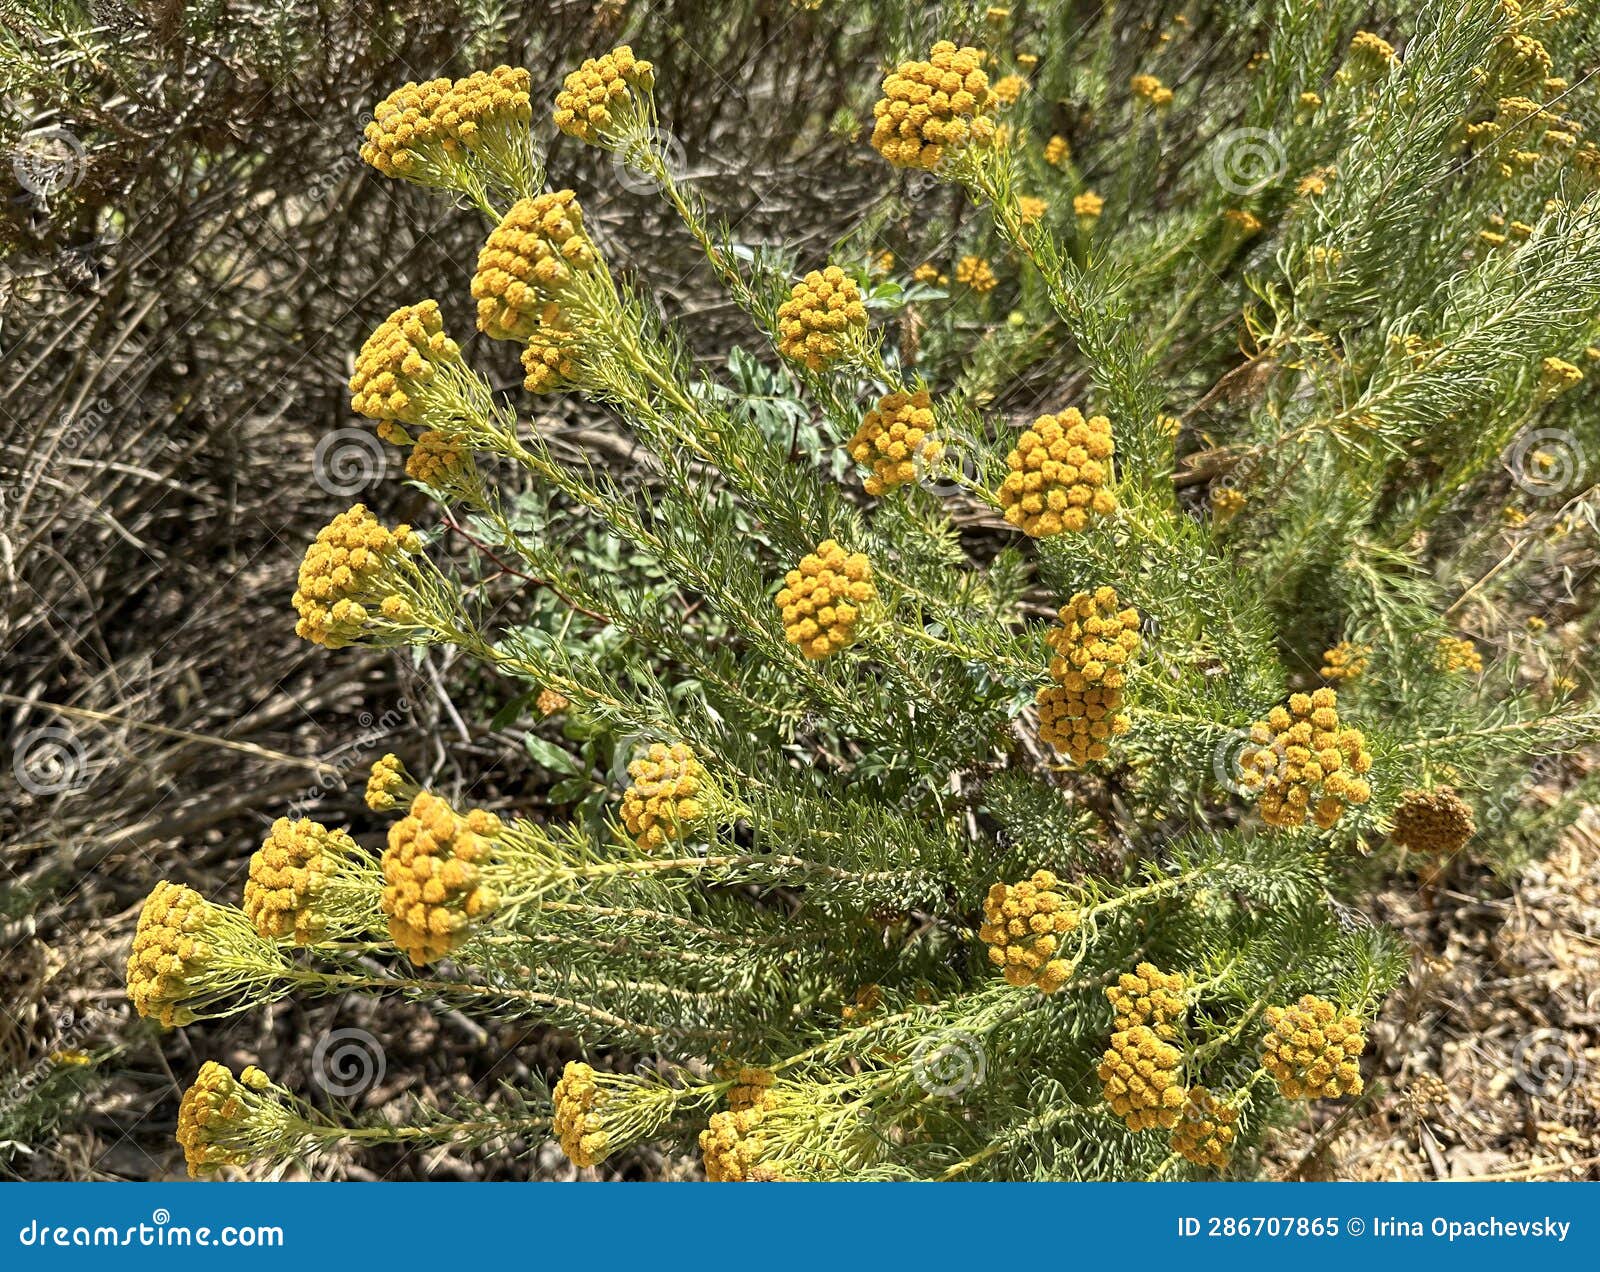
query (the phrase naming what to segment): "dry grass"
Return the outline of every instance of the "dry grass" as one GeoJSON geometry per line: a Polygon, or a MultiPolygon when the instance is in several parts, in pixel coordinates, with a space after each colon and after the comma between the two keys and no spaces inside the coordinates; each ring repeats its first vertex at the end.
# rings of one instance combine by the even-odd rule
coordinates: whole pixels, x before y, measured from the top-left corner
{"type": "Polygon", "coordinates": [[[1412,974],[1388,1001],[1371,1037],[1375,1053],[1369,1096],[1335,1119],[1282,1139],[1275,1148],[1278,1176],[1354,1180],[1600,1180],[1600,817],[1592,809],[1547,859],[1531,867],[1510,888],[1483,871],[1459,862],[1437,888],[1417,890],[1414,880],[1397,880],[1374,900],[1373,917],[1396,928],[1413,949],[1412,974]]]}

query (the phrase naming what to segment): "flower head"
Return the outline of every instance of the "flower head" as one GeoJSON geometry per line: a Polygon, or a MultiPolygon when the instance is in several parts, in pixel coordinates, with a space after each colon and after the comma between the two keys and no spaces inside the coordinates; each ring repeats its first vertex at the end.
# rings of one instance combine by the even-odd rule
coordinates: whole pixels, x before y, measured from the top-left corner
{"type": "Polygon", "coordinates": [[[737,1071],[733,1086],[728,1090],[727,1099],[730,1110],[736,1112],[769,1105],[772,1099],[771,1092],[777,1077],[771,1070],[749,1066],[740,1066],[737,1071]]]}
{"type": "Polygon", "coordinates": [[[1014,884],[998,882],[990,887],[983,906],[984,921],[979,927],[979,937],[988,947],[989,962],[1002,970],[1007,983],[1021,987],[1034,986],[1047,995],[1063,987],[1070,973],[1070,963],[1058,957],[1061,938],[1078,927],[1078,915],[1054,874],[1046,870],[1036,871],[1030,879],[1014,884]]]}
{"type": "Polygon", "coordinates": [[[1144,73],[1133,75],[1130,80],[1130,89],[1134,95],[1158,109],[1169,107],[1173,99],[1173,93],[1158,77],[1144,73]]]}
{"type": "Polygon", "coordinates": [[[792,288],[790,294],[777,310],[778,347],[780,354],[812,371],[819,371],[839,360],[867,329],[867,312],[856,283],[837,266],[829,266],[822,270],[810,272],[792,288]]]}
{"type": "Polygon", "coordinates": [[[1262,229],[1262,222],[1251,212],[1241,209],[1227,209],[1222,215],[1225,228],[1235,241],[1255,235],[1262,229]]]}
{"type": "Polygon", "coordinates": [[[498,903],[497,895],[482,879],[484,867],[493,859],[493,818],[462,817],[442,799],[423,791],[414,796],[409,813],[390,828],[387,847],[382,858],[381,910],[388,917],[390,939],[414,964],[424,965],[447,955],[465,940],[473,923],[492,914],[498,903]]]}
{"type": "Polygon", "coordinates": [[[1277,707],[1250,729],[1253,746],[1241,755],[1242,782],[1260,790],[1259,806],[1264,820],[1273,827],[1292,828],[1303,826],[1309,814],[1323,830],[1334,825],[1349,805],[1366,804],[1372,793],[1365,776],[1372,763],[1361,732],[1340,726],[1335,690],[1324,686],[1311,694],[1292,694],[1287,707],[1277,707]]]}
{"type": "Polygon", "coordinates": [[[1584,372],[1575,365],[1562,359],[1554,357],[1545,357],[1540,367],[1538,391],[1542,398],[1552,398],[1574,387],[1584,379],[1584,372]]]}
{"type": "Polygon", "coordinates": [[[1340,1012],[1332,1003],[1308,994],[1292,1005],[1267,1007],[1264,1018],[1269,1030],[1262,1040],[1262,1066],[1275,1080],[1282,1094],[1289,1099],[1337,1098],[1361,1093],[1363,1085],[1357,1061],[1367,1045],[1361,1021],[1353,1015],[1340,1012]]]}
{"type": "Polygon", "coordinates": [[[748,1108],[712,1114],[706,1129],[698,1137],[708,1182],[775,1182],[784,1179],[781,1171],[763,1160],[768,1151],[768,1140],[762,1128],[769,1111],[765,1105],[758,1104],[748,1108]]]}
{"type": "Polygon", "coordinates": [[[1236,1123],[1240,1114],[1237,1106],[1219,1101],[1203,1086],[1190,1087],[1177,1124],[1172,1128],[1171,1141],[1173,1150],[1193,1164],[1221,1171],[1227,1167],[1237,1135],[1236,1123]]]}
{"type": "Polygon", "coordinates": [[[943,454],[943,445],[933,434],[935,421],[930,394],[926,389],[913,392],[895,391],[884,396],[866,415],[847,447],[852,458],[873,470],[865,482],[866,493],[875,496],[917,480],[918,466],[936,463],[943,454]]]}
{"type": "Polygon", "coordinates": [[[524,389],[535,394],[553,392],[575,382],[580,374],[579,352],[580,344],[577,334],[564,324],[558,306],[548,304],[541,312],[541,320],[529,334],[520,360],[525,374],[524,389]]]}
{"type": "Polygon", "coordinates": [[[1438,668],[1448,673],[1463,673],[1475,675],[1482,672],[1484,666],[1482,656],[1470,640],[1449,635],[1440,637],[1437,643],[1435,661],[1438,668]]]}
{"type": "Polygon", "coordinates": [[[597,1109],[605,1097],[597,1081],[598,1073],[590,1066],[581,1062],[569,1062],[552,1092],[554,1108],[553,1128],[563,1150],[574,1165],[583,1168],[594,1166],[606,1157],[612,1147],[597,1109]]]}
{"type": "Polygon", "coordinates": [[[1053,134],[1044,147],[1043,156],[1046,162],[1052,166],[1058,167],[1069,160],[1071,156],[1070,144],[1065,137],[1053,134]]]}
{"type": "Polygon", "coordinates": [[[406,557],[420,549],[420,540],[405,524],[388,531],[362,504],[355,504],[321,531],[302,559],[293,603],[298,613],[297,635],[328,648],[343,648],[367,635],[409,626],[413,616],[401,567],[406,557]]]}
{"type": "Polygon", "coordinates": [[[543,325],[556,325],[561,302],[578,282],[605,271],[597,250],[584,227],[581,210],[572,190],[560,190],[517,201],[500,221],[480,252],[470,291],[478,303],[477,325],[489,338],[527,341],[543,325]]]}
{"type": "Polygon", "coordinates": [[[1060,611],[1061,627],[1052,630],[1047,638],[1054,653],[1049,667],[1055,686],[1038,691],[1042,740],[1067,753],[1078,764],[1108,758],[1107,739],[1127,733],[1131,723],[1121,709],[1128,665],[1140,648],[1138,611],[1121,607],[1116,590],[1106,585],[1091,593],[1076,593],[1060,611]]]}
{"type": "Polygon", "coordinates": [[[864,553],[849,553],[831,538],[819,545],[816,552],[803,557],[797,568],[789,571],[775,601],[782,616],[786,639],[810,659],[821,659],[853,643],[863,608],[877,598],[869,562],[864,553]]]}
{"type": "Polygon", "coordinates": [[[1225,525],[1242,512],[1248,501],[1248,496],[1234,486],[1218,485],[1212,487],[1210,494],[1210,502],[1217,526],[1225,525]]]}
{"type": "Polygon", "coordinates": [[[1116,500],[1108,487],[1111,476],[1110,460],[1115,450],[1109,418],[1100,415],[1086,419],[1075,407],[1057,414],[1040,416],[1021,436],[1006,460],[1009,471],[998,493],[1006,521],[1035,538],[1085,530],[1091,515],[1107,516],[1116,510],[1116,500]]]}
{"type": "Polygon", "coordinates": [[[1358,31],[1352,38],[1347,59],[1340,72],[1341,77],[1351,82],[1358,83],[1376,79],[1387,73],[1398,61],[1394,47],[1382,38],[1370,32],[1358,31]]]}
{"type": "Polygon", "coordinates": [[[249,989],[270,983],[290,969],[278,949],[258,936],[253,925],[240,911],[210,903],[189,887],[161,880],[142,906],[126,968],[126,990],[138,1013],[168,1027],[181,1026],[210,1015],[226,1014],[245,1005],[249,989]]]}
{"type": "Polygon", "coordinates": [[[286,940],[297,946],[315,945],[332,934],[363,930],[375,911],[377,881],[372,862],[347,833],[307,819],[278,818],[250,861],[242,909],[261,937],[270,940],[286,940]]]}
{"type": "Polygon", "coordinates": [[[969,144],[987,142],[995,131],[990,115],[994,106],[980,50],[941,40],[932,47],[928,61],[903,61],[881,81],[883,96],[874,106],[873,146],[892,166],[936,170],[949,152],[969,144]]]}
{"type": "Polygon", "coordinates": [[[985,294],[994,289],[997,279],[989,262],[981,257],[969,255],[963,257],[958,261],[955,272],[955,280],[980,294],[985,294]]]}
{"type": "Polygon", "coordinates": [[[1344,640],[1324,651],[1320,675],[1327,680],[1353,680],[1364,674],[1367,669],[1369,657],[1372,651],[1370,646],[1344,640]]]}
{"type": "Polygon", "coordinates": [[[1140,1026],[1150,1026],[1159,1037],[1169,1041],[1178,1037],[1178,1028],[1173,1022],[1181,1020],[1189,1008],[1185,992],[1187,981],[1182,973],[1163,973],[1150,962],[1140,962],[1133,973],[1122,973],[1116,985],[1107,988],[1104,992],[1115,1013],[1115,1030],[1127,1030],[1140,1026]]]}
{"type": "Polygon", "coordinates": [[[995,102],[1002,106],[1009,106],[1015,104],[1027,89],[1027,80],[1022,76],[1013,74],[1000,77],[990,88],[990,93],[995,102]]]}
{"type": "Polygon", "coordinates": [[[684,742],[653,744],[627,767],[632,782],[623,795],[622,814],[624,825],[640,850],[653,851],[667,843],[689,838],[706,818],[707,771],[684,742]]]}
{"type": "Polygon", "coordinates": [[[360,350],[349,383],[352,410],[382,423],[393,420],[422,425],[443,396],[434,385],[442,370],[461,362],[459,346],[445,333],[438,303],[432,299],[395,309],[370,336],[360,350]]]}
{"type": "Polygon", "coordinates": [[[420,789],[406,770],[398,756],[390,752],[374,762],[371,767],[364,795],[366,806],[374,811],[387,811],[411,801],[420,789]]]}
{"type": "Polygon", "coordinates": [[[1149,1026],[1137,1026],[1131,1029],[1114,1031],[1097,1071],[1108,1106],[1134,1131],[1160,1127],[1172,1130],[1177,1124],[1188,1095],[1180,1082],[1182,1057],[1178,1049],[1162,1039],[1149,1026]]]}
{"type": "Polygon", "coordinates": [[[409,180],[422,185],[457,188],[463,184],[463,168],[471,157],[482,157],[498,176],[520,173],[528,161],[519,152],[526,146],[527,128],[531,121],[530,76],[525,69],[502,66],[453,81],[446,79],[407,83],[376,105],[360,151],[361,159],[387,176],[409,180]]]}
{"type": "Polygon", "coordinates": [[[600,144],[625,131],[639,109],[638,97],[650,93],[654,83],[654,71],[651,62],[635,58],[630,46],[622,45],[597,58],[586,59],[577,69],[567,75],[555,101],[554,122],[560,131],[591,144],[600,144]]]}
{"type": "Polygon", "coordinates": [[[440,430],[427,430],[419,435],[405,465],[406,476],[442,492],[458,490],[469,484],[473,468],[471,452],[458,440],[440,430]]]}
{"type": "Polygon", "coordinates": [[[1551,55],[1543,43],[1533,36],[1519,32],[1505,32],[1496,41],[1496,82],[1505,89],[1539,82],[1541,86],[1550,74],[1553,64],[1551,55]]]}
{"type": "Polygon", "coordinates": [[[306,1124],[287,1104],[288,1093],[271,1082],[260,1069],[249,1065],[236,1078],[226,1066],[207,1060],[181,1099],[175,1138],[183,1150],[189,1178],[210,1177],[229,1167],[242,1167],[266,1153],[288,1149],[306,1124]]]}
{"type": "Polygon", "coordinates": [[[1412,851],[1434,854],[1452,854],[1462,849],[1477,831],[1473,809],[1454,790],[1444,787],[1433,790],[1411,790],[1403,794],[1394,814],[1394,825],[1391,835],[1395,842],[1412,851]]]}
{"type": "Polygon", "coordinates": [[[1074,213],[1082,222],[1092,223],[1102,215],[1104,208],[1104,200],[1102,196],[1092,191],[1087,191],[1073,198],[1074,213]]]}

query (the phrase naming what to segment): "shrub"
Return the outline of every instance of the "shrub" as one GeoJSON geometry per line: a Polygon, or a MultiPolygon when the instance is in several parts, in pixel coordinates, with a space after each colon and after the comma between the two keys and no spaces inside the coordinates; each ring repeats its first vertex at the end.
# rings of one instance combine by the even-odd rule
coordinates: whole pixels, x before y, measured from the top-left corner
{"type": "Polygon", "coordinates": [[[387,175],[458,193],[490,222],[469,296],[406,297],[357,358],[353,406],[400,446],[434,437],[422,485],[494,564],[552,591],[571,610],[560,627],[497,629],[486,589],[429,553],[437,532],[343,512],[308,551],[295,609],[318,645],[449,646],[618,741],[628,765],[603,826],[500,815],[417,789],[393,756],[375,766],[370,803],[400,814],[376,863],[337,831],[305,826],[325,888],[276,881],[264,932],[231,907],[158,884],[129,975],[139,1008],[177,1024],[297,993],[396,992],[570,1029],[590,1057],[654,1056],[627,1073],[574,1061],[551,1091],[425,1112],[414,1125],[341,1124],[259,1074],[205,1070],[180,1132],[196,1170],[295,1157],[337,1138],[462,1141],[549,1134],[583,1167],[645,1141],[698,1142],[711,1179],[1161,1178],[1253,1173],[1267,1133],[1317,1099],[1357,1098],[1368,1023],[1404,966],[1393,938],[1347,916],[1376,873],[1408,868],[1389,830],[1430,791],[1483,858],[1510,864],[1570,811],[1531,805],[1528,756],[1558,757],[1596,736],[1596,713],[1551,678],[1518,672],[1527,644],[1494,623],[1539,578],[1588,499],[1550,501],[1551,471],[1594,439],[1582,405],[1600,269],[1599,163],[1567,118],[1568,88],[1548,72],[1590,47],[1589,19],[1553,7],[1472,1],[1381,37],[1354,29],[1356,6],[1285,0],[1264,51],[1219,41],[1251,87],[1236,120],[1181,75],[1188,29],[1034,57],[1002,9],[986,18],[986,48],[940,42],[891,68],[872,112],[871,145],[910,182],[931,173],[980,215],[960,223],[957,305],[1018,307],[955,361],[961,333],[928,273],[884,278],[880,242],[802,261],[737,245],[672,162],[653,99],[656,69],[624,47],[582,65],[556,99],[556,125],[647,174],[775,354],[778,380],[859,468],[803,460],[747,392],[700,372],[641,276],[608,256],[572,190],[546,190],[517,72],[401,90],[374,113],[368,159],[387,175]],[[558,453],[474,365],[463,324],[472,299],[481,335],[522,345],[529,392],[572,392],[616,413],[650,462],[643,484],[558,453]],[[572,564],[562,528],[600,529],[671,584],[649,593],[572,564]],[[1062,352],[1074,370],[1018,435],[992,386],[1062,352]],[[532,473],[547,497],[544,534],[527,534],[497,496],[495,471],[532,473]],[[1265,146],[1273,162],[1246,182],[1215,156],[1239,144],[1265,146]],[[625,675],[586,648],[603,631],[626,641],[625,675]],[[1052,104],[1084,98],[1096,107],[1064,137],[1052,104]],[[1510,497],[1528,510],[1514,530],[1475,511],[1510,497]],[[462,114],[487,83],[510,99],[462,114]]]}

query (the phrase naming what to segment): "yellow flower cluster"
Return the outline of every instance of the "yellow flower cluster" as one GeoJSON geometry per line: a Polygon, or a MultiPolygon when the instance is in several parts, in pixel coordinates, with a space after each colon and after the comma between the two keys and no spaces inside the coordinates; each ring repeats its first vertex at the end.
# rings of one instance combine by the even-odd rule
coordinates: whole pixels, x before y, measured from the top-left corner
{"type": "Polygon", "coordinates": [[[549,308],[572,283],[577,274],[594,270],[599,261],[598,253],[583,224],[582,214],[573,191],[566,189],[519,200],[506,213],[481,249],[470,290],[477,303],[477,328],[493,339],[528,341],[543,324],[553,323],[559,314],[549,308]]]}
{"type": "Polygon", "coordinates": [[[998,882],[991,886],[983,904],[984,920],[979,929],[979,938],[988,945],[988,958],[992,965],[1003,969],[1005,980],[1014,987],[1034,986],[1047,995],[1063,987],[1071,970],[1067,961],[1056,957],[1061,937],[1077,928],[1079,919],[1053,872],[1040,869],[1028,880],[1013,884],[998,882]]]}
{"type": "Polygon", "coordinates": [[[1220,1102],[1203,1086],[1194,1086],[1188,1091],[1186,1101],[1171,1135],[1172,1148],[1191,1163],[1220,1171],[1228,1165],[1237,1135],[1236,1124],[1240,1110],[1235,1106],[1220,1102]]]}
{"type": "Polygon", "coordinates": [[[1057,414],[1039,416],[1007,457],[1008,474],[998,492],[1006,521],[1034,538],[1085,530],[1093,513],[1105,517],[1116,510],[1116,499],[1108,487],[1114,445],[1109,418],[1103,416],[1085,417],[1074,407],[1057,414]]]}
{"type": "Polygon", "coordinates": [[[1447,635],[1439,638],[1436,651],[1436,663],[1441,670],[1451,673],[1479,674],[1484,668],[1482,656],[1470,640],[1447,635]]]}
{"type": "Polygon", "coordinates": [[[1075,197],[1073,201],[1074,213],[1081,221],[1092,222],[1096,220],[1102,215],[1104,208],[1104,198],[1091,190],[1075,197]]]}
{"type": "Polygon", "coordinates": [[[328,932],[328,916],[320,906],[322,895],[359,851],[347,832],[328,828],[310,819],[278,818],[250,860],[243,898],[243,911],[261,937],[271,940],[290,939],[295,946],[316,945],[328,932]]]}
{"type": "Polygon", "coordinates": [[[1543,81],[1550,75],[1553,65],[1551,55],[1542,42],[1536,38],[1523,33],[1509,32],[1502,35],[1496,42],[1499,55],[1499,82],[1508,86],[1543,81]]]}
{"type": "Polygon", "coordinates": [[[955,272],[955,278],[957,282],[980,294],[984,294],[994,289],[997,283],[997,279],[989,262],[981,257],[969,255],[963,257],[958,261],[955,272]]]}
{"type": "Polygon", "coordinates": [[[525,391],[537,394],[555,391],[573,382],[578,374],[578,337],[561,320],[559,305],[546,305],[541,312],[540,321],[529,336],[521,357],[525,391]]]}
{"type": "Polygon", "coordinates": [[[1013,74],[1000,77],[990,88],[991,97],[1001,106],[1009,106],[1015,104],[1027,89],[1027,81],[1023,76],[1013,74]]]}
{"type": "Polygon", "coordinates": [[[441,430],[426,430],[419,435],[405,466],[406,476],[438,490],[445,490],[458,483],[468,469],[469,457],[463,446],[441,430]]]}
{"type": "Polygon", "coordinates": [[[1182,1056],[1178,1049],[1162,1039],[1149,1026],[1137,1026],[1131,1029],[1115,1031],[1096,1071],[1107,1103],[1131,1130],[1138,1131],[1158,1127],[1171,1129],[1176,1126],[1187,1097],[1181,1082],[1182,1056]]]}
{"type": "Polygon", "coordinates": [[[775,1073],[767,1069],[744,1066],[737,1071],[735,1085],[730,1088],[726,1097],[730,1111],[737,1112],[767,1105],[771,1099],[770,1092],[776,1081],[775,1073]]]}
{"type": "Polygon", "coordinates": [[[558,691],[547,686],[540,690],[536,700],[536,707],[542,716],[548,717],[566,709],[570,706],[570,700],[558,691]]]}
{"type": "Polygon", "coordinates": [[[349,383],[352,410],[381,423],[392,420],[422,424],[431,387],[441,367],[460,362],[460,347],[445,333],[438,303],[431,299],[395,309],[376,329],[360,349],[349,383]]]}
{"type": "Polygon", "coordinates": [[[776,312],[780,354],[816,372],[837,361],[866,329],[867,315],[859,288],[838,266],[829,266],[822,270],[810,272],[792,288],[789,296],[776,312]]]}
{"type": "Polygon", "coordinates": [[[126,968],[127,993],[140,1016],[156,1018],[166,1028],[189,1024],[198,1017],[184,1002],[215,951],[206,937],[210,906],[195,890],[163,880],[154,885],[141,910],[126,968]]]}
{"type": "Polygon", "coordinates": [[[1264,1018],[1269,1031],[1262,1041],[1262,1066],[1275,1080],[1281,1093],[1288,1099],[1335,1098],[1362,1093],[1363,1085],[1357,1062],[1366,1045],[1362,1024],[1354,1015],[1340,1013],[1332,1003],[1308,994],[1292,1005],[1267,1007],[1264,1018]]]}
{"type": "Polygon", "coordinates": [[[1115,1013],[1115,1031],[1125,1031],[1147,1025],[1163,1040],[1173,1041],[1179,1034],[1175,1023],[1187,1012],[1186,977],[1181,973],[1163,973],[1150,962],[1140,962],[1133,973],[1122,973],[1116,985],[1107,988],[1104,992],[1115,1013]]]}
{"type": "Polygon", "coordinates": [[[377,605],[383,618],[393,623],[404,623],[412,617],[405,599],[394,590],[392,574],[396,563],[403,555],[420,550],[420,539],[404,524],[390,532],[360,503],[335,517],[318,535],[301,562],[293,603],[299,615],[296,634],[328,649],[344,647],[360,637],[369,619],[368,605],[377,605]]]}
{"type": "Polygon", "coordinates": [[[1062,626],[1051,630],[1047,639],[1054,652],[1049,666],[1054,685],[1038,691],[1041,738],[1079,764],[1108,758],[1108,739],[1126,734],[1131,723],[1121,710],[1127,665],[1137,654],[1140,646],[1138,611],[1122,607],[1115,589],[1104,585],[1092,593],[1076,593],[1058,613],[1062,626]]]}
{"type": "Polygon", "coordinates": [[[1340,727],[1335,690],[1323,686],[1311,694],[1292,694],[1287,707],[1278,706],[1252,727],[1250,738],[1256,745],[1241,755],[1242,781],[1261,790],[1259,805],[1264,821],[1281,829],[1303,826],[1309,813],[1323,830],[1335,825],[1347,806],[1367,803],[1372,792],[1363,775],[1370,771],[1371,759],[1360,731],[1340,727]]]}
{"type": "Polygon", "coordinates": [[[1345,640],[1324,651],[1320,675],[1327,680],[1353,680],[1364,674],[1367,669],[1371,647],[1345,640]]]}
{"type": "Polygon", "coordinates": [[[816,661],[852,644],[862,609],[877,597],[869,561],[863,553],[849,553],[833,539],[827,539],[785,576],[785,586],[777,593],[776,604],[782,616],[786,639],[807,657],[816,661]]]}
{"type": "Polygon", "coordinates": [[[651,62],[636,59],[630,46],[622,45],[599,57],[584,60],[578,69],[568,74],[555,100],[554,121],[560,131],[594,145],[614,135],[624,113],[631,113],[630,94],[650,92],[655,81],[651,62]]]}
{"type": "Polygon", "coordinates": [[[711,1182],[776,1182],[782,1179],[781,1171],[761,1161],[766,1149],[766,1139],[760,1130],[768,1107],[763,1103],[741,1110],[713,1114],[698,1139],[704,1161],[707,1179],[711,1182]]]}
{"type": "Polygon", "coordinates": [[[492,857],[491,837],[500,830],[496,818],[476,810],[463,819],[442,799],[422,791],[414,797],[409,813],[390,828],[387,847],[382,857],[383,887],[380,907],[389,920],[390,940],[415,964],[421,966],[447,955],[464,940],[472,922],[491,913],[499,902],[495,892],[481,881],[482,870],[492,857]]]}
{"type": "Polygon", "coordinates": [[[398,757],[390,752],[374,762],[371,767],[364,794],[365,804],[374,811],[387,811],[411,800],[418,792],[419,788],[410,776],[398,757]]]}
{"type": "Polygon", "coordinates": [[[595,1070],[583,1062],[569,1062],[552,1091],[554,1113],[553,1128],[561,1147],[573,1164],[582,1168],[591,1167],[604,1160],[610,1150],[609,1138],[597,1109],[605,1099],[597,1083],[595,1070]]]}
{"type": "Polygon", "coordinates": [[[943,445],[933,434],[935,422],[930,393],[926,389],[913,392],[898,391],[887,394],[868,412],[846,448],[855,461],[873,469],[864,482],[867,493],[876,497],[918,479],[917,465],[936,463],[943,453],[943,445]]]}
{"type": "Polygon", "coordinates": [[[1539,393],[1546,398],[1554,397],[1574,387],[1584,379],[1584,373],[1579,367],[1565,360],[1554,357],[1545,357],[1541,363],[1539,382],[1539,393]]]}
{"type": "Polygon", "coordinates": [[[1364,31],[1358,31],[1352,38],[1349,50],[1349,57],[1343,72],[1347,78],[1359,80],[1375,77],[1385,72],[1397,62],[1396,53],[1392,45],[1377,35],[1364,31]]]}
{"type": "Polygon", "coordinates": [[[1229,486],[1214,486],[1210,493],[1210,502],[1217,525],[1225,525],[1241,513],[1248,501],[1247,496],[1236,488],[1229,486]]]}
{"type": "Polygon", "coordinates": [[[1134,74],[1130,80],[1130,88],[1135,96],[1146,101],[1157,109],[1169,106],[1173,100],[1173,91],[1162,83],[1160,79],[1152,74],[1134,74]]]}
{"type": "Polygon", "coordinates": [[[1251,212],[1241,209],[1228,209],[1221,215],[1227,231],[1237,239],[1249,237],[1259,233],[1262,228],[1262,222],[1251,212]]]}
{"type": "Polygon", "coordinates": [[[1439,788],[1434,790],[1412,790],[1404,793],[1395,811],[1392,837],[1395,842],[1412,851],[1436,854],[1451,854],[1460,850],[1477,831],[1473,809],[1451,788],[1439,788]]]}
{"type": "Polygon", "coordinates": [[[457,80],[437,79],[420,84],[408,81],[376,106],[360,152],[361,159],[388,177],[418,179],[438,178],[438,171],[478,147],[486,131],[520,125],[525,128],[531,121],[530,76],[525,69],[502,66],[457,80]]]}
{"type": "Polygon", "coordinates": [[[993,104],[980,50],[941,40],[932,47],[928,61],[903,61],[881,81],[883,96],[874,106],[875,122],[871,140],[875,149],[893,166],[931,170],[938,168],[948,151],[971,142],[982,143],[993,137],[994,127],[988,116],[993,104]]]}
{"type": "Polygon", "coordinates": [[[1060,135],[1052,135],[1044,147],[1043,156],[1046,162],[1052,166],[1059,166],[1069,160],[1071,156],[1070,145],[1066,138],[1060,135]]]}
{"type": "Polygon", "coordinates": [[[634,760],[628,766],[631,784],[624,793],[621,813],[625,827],[641,850],[652,851],[667,843],[688,838],[704,818],[706,812],[703,798],[706,782],[705,770],[688,746],[680,742],[669,745],[657,742],[651,745],[644,756],[634,760]]]}
{"type": "Polygon", "coordinates": [[[1046,200],[1035,196],[1021,195],[1017,201],[1018,214],[1023,226],[1037,224],[1045,216],[1049,206],[1046,200]]]}
{"type": "Polygon", "coordinates": [[[175,1138],[183,1150],[189,1178],[211,1177],[224,1168],[246,1166],[253,1157],[246,1146],[250,1109],[247,1099],[250,1092],[269,1089],[270,1084],[265,1074],[254,1066],[246,1066],[237,1079],[226,1066],[207,1060],[181,1099],[175,1138]]]}

